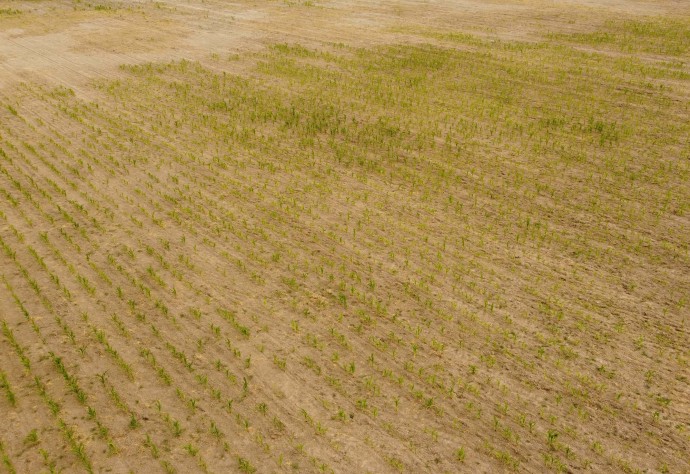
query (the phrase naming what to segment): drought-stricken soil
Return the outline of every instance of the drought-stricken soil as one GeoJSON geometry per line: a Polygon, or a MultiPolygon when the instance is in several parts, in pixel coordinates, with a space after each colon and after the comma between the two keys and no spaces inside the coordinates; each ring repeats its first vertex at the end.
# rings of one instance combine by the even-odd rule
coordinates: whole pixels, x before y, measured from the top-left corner
{"type": "Polygon", "coordinates": [[[690,8],[681,1],[313,1],[237,2],[203,1],[107,2],[0,1],[0,472],[496,472],[501,471],[688,472],[690,468],[690,239],[690,8]]]}

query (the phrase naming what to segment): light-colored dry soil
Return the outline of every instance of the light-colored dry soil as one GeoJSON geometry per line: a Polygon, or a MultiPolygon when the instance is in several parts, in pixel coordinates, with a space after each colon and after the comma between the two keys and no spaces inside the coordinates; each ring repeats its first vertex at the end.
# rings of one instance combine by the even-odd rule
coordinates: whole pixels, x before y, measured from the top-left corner
{"type": "Polygon", "coordinates": [[[227,1],[214,0],[92,1],[0,0],[0,472],[340,472],[690,472],[690,5],[685,0],[227,1]]]}

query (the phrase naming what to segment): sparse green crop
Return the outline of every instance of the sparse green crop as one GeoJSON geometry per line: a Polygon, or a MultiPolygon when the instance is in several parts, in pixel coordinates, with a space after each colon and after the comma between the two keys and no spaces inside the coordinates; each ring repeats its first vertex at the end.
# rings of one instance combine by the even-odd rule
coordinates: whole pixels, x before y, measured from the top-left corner
{"type": "MultiPolygon", "coordinates": [[[[342,13],[308,1],[261,5],[269,38],[277,10],[299,31],[303,14],[313,22],[308,40],[294,36],[252,52],[207,51],[196,59],[131,63],[76,87],[26,81],[0,91],[0,300],[2,405],[20,413],[36,406],[40,425],[0,428],[2,465],[12,473],[26,459],[31,470],[114,469],[120,456],[170,472],[239,470],[454,471],[473,468],[520,471],[601,469],[686,471],[688,437],[680,416],[688,405],[679,395],[687,383],[688,215],[690,210],[688,28],[686,14],[591,19],[591,12],[553,6],[569,27],[534,13],[531,33],[508,38],[498,17],[490,28],[474,15],[456,23],[453,5],[443,6],[444,26],[421,3],[380,7],[376,15],[396,10],[396,27],[377,29],[356,44],[321,41],[320,22],[342,13]],[[627,436],[643,419],[645,432],[627,436]],[[663,445],[655,460],[646,448],[663,445]]],[[[174,11],[165,3],[132,7],[108,3],[77,6],[71,19],[108,17],[107,29],[133,24],[132,13],[145,17],[152,35],[174,29],[179,19],[205,21],[196,8],[174,11]],[[159,14],[169,23],[154,26],[159,14]]],[[[245,18],[210,14],[244,7],[204,3],[215,29],[255,27],[245,18]]],[[[31,20],[41,12],[22,5],[21,15],[0,12],[0,28],[31,20]]],[[[349,20],[332,29],[332,40],[350,29],[349,20]]],[[[519,31],[523,16],[507,14],[519,31]]]]}

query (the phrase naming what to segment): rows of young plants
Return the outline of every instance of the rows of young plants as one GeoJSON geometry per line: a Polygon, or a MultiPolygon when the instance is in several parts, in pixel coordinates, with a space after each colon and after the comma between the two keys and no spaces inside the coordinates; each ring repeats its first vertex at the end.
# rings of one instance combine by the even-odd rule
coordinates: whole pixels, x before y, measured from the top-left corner
{"type": "Polygon", "coordinates": [[[169,472],[394,470],[448,472],[468,469],[687,469],[688,427],[682,420],[687,367],[688,221],[688,134],[687,79],[671,67],[637,68],[640,58],[615,60],[549,42],[536,44],[479,40],[471,36],[421,31],[434,44],[358,49],[329,44],[318,50],[284,44],[246,57],[125,66],[119,79],[98,82],[99,99],[87,103],[68,89],[27,84],[0,99],[0,168],[3,328],[8,366],[0,375],[6,403],[22,416],[36,404],[47,415],[29,423],[17,416],[0,433],[0,453],[8,469],[162,469],[169,472]],[[231,74],[239,60],[253,71],[248,77],[231,74]],[[649,446],[664,445],[662,456],[651,456],[649,446]]]}

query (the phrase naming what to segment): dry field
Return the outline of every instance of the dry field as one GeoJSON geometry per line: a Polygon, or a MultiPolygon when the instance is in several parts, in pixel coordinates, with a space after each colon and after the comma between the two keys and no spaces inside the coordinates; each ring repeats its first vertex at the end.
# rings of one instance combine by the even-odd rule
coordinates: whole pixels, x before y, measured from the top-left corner
{"type": "Polygon", "coordinates": [[[690,472],[690,3],[679,0],[402,0],[224,1],[0,0],[0,472],[283,473],[690,472]]]}

